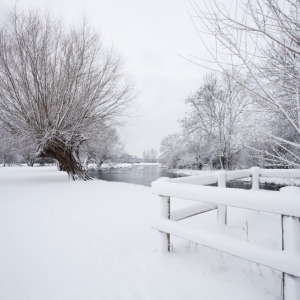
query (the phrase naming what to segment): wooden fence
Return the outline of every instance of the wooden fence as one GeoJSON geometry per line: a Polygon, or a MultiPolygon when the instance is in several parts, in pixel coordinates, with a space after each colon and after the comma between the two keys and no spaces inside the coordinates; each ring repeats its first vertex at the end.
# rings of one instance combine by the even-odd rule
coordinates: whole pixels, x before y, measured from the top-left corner
{"type": "Polygon", "coordinates": [[[200,244],[277,270],[283,273],[282,282],[283,300],[290,300],[300,299],[300,195],[288,194],[259,190],[260,176],[271,177],[300,178],[300,170],[272,169],[262,169],[255,167],[247,170],[231,171],[221,171],[206,175],[184,177],[172,179],[168,178],[162,178],[152,183],[152,192],[161,198],[161,214],[159,219],[153,223],[153,227],[159,231],[159,251],[164,252],[170,251],[170,234],[200,244]],[[282,241],[282,251],[270,249],[263,246],[213,232],[178,223],[179,220],[217,209],[218,226],[227,226],[227,206],[277,214],[281,215],[282,241]],[[252,177],[252,190],[226,189],[226,181],[238,179],[247,177],[252,177]],[[171,197],[191,200],[202,203],[188,208],[170,212],[170,203],[171,197]],[[204,185],[218,183],[218,188],[204,185]],[[219,188],[223,188],[221,194],[219,188]]]}

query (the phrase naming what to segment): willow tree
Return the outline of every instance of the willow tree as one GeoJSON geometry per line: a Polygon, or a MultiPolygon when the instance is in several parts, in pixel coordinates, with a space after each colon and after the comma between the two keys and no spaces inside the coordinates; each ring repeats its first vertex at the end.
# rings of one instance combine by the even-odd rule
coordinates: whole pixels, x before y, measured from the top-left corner
{"type": "Polygon", "coordinates": [[[92,138],[95,129],[98,133],[102,126],[115,125],[128,109],[132,103],[133,99],[132,85],[126,81],[123,73],[121,58],[111,49],[104,46],[99,34],[89,26],[85,20],[75,26],[67,26],[48,13],[33,10],[23,11],[15,8],[9,14],[0,32],[0,122],[12,136],[20,141],[29,141],[35,146],[37,157],[49,157],[57,159],[64,169],[74,181],[77,178],[85,180],[89,179],[80,163],[78,156],[80,145],[88,138],[92,138]]]}

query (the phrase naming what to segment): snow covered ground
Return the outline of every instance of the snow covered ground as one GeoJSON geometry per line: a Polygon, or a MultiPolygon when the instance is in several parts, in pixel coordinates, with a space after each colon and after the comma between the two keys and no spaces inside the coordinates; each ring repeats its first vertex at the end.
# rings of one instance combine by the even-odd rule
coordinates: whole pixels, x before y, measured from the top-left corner
{"type": "MultiPolygon", "coordinates": [[[[157,254],[157,232],[151,228],[151,223],[160,213],[158,197],[151,194],[150,188],[144,186],[95,180],[87,182],[70,182],[65,173],[57,171],[55,167],[29,168],[28,167],[0,168],[0,300],[95,299],[148,299],[175,300],[190,299],[254,300],[281,299],[281,273],[177,238],[171,237],[172,252],[166,255],[157,254]]],[[[280,217],[238,209],[228,208],[228,225],[223,233],[276,249],[281,249],[280,217]]],[[[201,228],[217,231],[216,210],[201,215],[180,221],[201,228]]],[[[171,199],[171,209],[194,205],[191,201],[171,199]]]]}
{"type": "Polygon", "coordinates": [[[177,174],[182,174],[190,176],[199,175],[210,174],[216,171],[204,170],[200,170],[184,169],[171,169],[170,172],[177,174]]]}

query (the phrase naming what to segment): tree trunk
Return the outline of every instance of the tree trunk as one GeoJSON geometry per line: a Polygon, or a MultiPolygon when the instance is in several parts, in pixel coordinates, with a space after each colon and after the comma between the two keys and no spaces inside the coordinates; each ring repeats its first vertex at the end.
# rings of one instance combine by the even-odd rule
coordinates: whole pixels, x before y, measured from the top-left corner
{"type": "Polygon", "coordinates": [[[29,166],[32,167],[33,167],[35,162],[35,158],[30,158],[29,162],[29,166]]]}
{"type": "Polygon", "coordinates": [[[33,167],[35,162],[36,157],[34,156],[36,155],[26,154],[22,154],[23,157],[26,163],[29,167],[33,167]]]}
{"type": "Polygon", "coordinates": [[[76,158],[73,154],[73,150],[68,147],[61,142],[57,142],[53,143],[52,144],[45,148],[44,149],[42,153],[40,155],[41,158],[50,157],[56,159],[58,162],[58,169],[61,170],[65,171],[68,173],[69,177],[75,180],[79,179],[80,180],[89,180],[92,178],[91,177],[87,175],[84,169],[81,164],[76,158]]]}
{"type": "Polygon", "coordinates": [[[222,171],[224,168],[224,156],[220,156],[219,159],[220,157],[220,163],[222,171]]]}
{"type": "Polygon", "coordinates": [[[99,161],[101,162],[97,162],[97,168],[100,169],[103,163],[103,161],[99,161]]]}
{"type": "Polygon", "coordinates": [[[35,162],[35,156],[30,155],[28,159],[27,165],[31,167],[33,167],[35,162]]]}
{"type": "Polygon", "coordinates": [[[60,171],[65,171],[64,168],[63,164],[62,163],[58,161],[57,165],[57,169],[60,171]]]}

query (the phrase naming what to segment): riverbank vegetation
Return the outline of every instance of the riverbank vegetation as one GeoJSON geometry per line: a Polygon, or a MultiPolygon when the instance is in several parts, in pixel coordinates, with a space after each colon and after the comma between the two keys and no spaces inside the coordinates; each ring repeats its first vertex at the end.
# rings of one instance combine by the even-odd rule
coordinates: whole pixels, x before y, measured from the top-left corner
{"type": "MultiPolygon", "coordinates": [[[[208,1],[201,7],[193,2],[194,13],[192,18],[203,42],[211,56],[210,73],[204,77],[198,90],[187,97],[186,102],[189,109],[180,121],[181,132],[164,137],[161,143],[162,160],[169,168],[228,169],[249,167],[255,165],[262,167],[281,168],[300,168],[300,68],[299,2],[287,1],[284,6],[281,2],[267,0],[259,1],[254,0],[228,8],[213,1],[208,1]],[[206,43],[206,34],[216,45],[211,49],[206,43]]],[[[193,62],[202,66],[206,63],[200,58],[191,57],[193,62]]]]}

